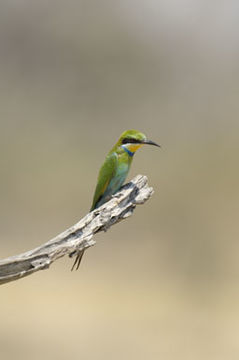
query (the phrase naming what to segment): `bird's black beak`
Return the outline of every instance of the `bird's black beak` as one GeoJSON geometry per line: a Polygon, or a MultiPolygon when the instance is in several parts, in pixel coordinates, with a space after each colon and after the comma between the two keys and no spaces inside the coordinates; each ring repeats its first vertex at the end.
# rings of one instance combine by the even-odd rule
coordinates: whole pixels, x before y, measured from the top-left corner
{"type": "Polygon", "coordinates": [[[162,147],[160,145],[150,140],[146,140],[141,142],[144,144],[146,144],[153,145],[158,147],[162,147]]]}

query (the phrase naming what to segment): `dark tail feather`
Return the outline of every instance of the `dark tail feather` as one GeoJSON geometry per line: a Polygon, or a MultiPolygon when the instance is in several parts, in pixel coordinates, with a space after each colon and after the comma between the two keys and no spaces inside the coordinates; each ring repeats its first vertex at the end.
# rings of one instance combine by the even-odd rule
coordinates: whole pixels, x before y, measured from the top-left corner
{"type": "Polygon", "coordinates": [[[84,254],[84,250],[80,251],[77,255],[73,265],[71,269],[71,271],[73,271],[75,267],[75,270],[78,270],[79,267],[83,256],[84,254]]]}

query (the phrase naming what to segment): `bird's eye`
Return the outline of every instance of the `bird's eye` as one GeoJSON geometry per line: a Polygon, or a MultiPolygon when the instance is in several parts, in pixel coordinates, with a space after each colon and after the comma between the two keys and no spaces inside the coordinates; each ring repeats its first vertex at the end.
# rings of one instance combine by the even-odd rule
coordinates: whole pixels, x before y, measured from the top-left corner
{"type": "Polygon", "coordinates": [[[136,139],[132,138],[125,138],[122,140],[122,144],[131,143],[140,143],[140,141],[136,139]]]}
{"type": "Polygon", "coordinates": [[[122,144],[125,144],[130,142],[130,139],[129,138],[125,138],[122,140],[122,144]]]}

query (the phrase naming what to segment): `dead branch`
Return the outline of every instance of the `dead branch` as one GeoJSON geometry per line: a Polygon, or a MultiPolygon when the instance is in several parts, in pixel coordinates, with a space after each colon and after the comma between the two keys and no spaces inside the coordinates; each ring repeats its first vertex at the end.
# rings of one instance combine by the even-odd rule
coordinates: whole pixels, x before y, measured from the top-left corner
{"type": "Polygon", "coordinates": [[[136,205],[142,204],[150,198],[153,193],[153,189],[149,187],[146,176],[138,175],[130,182],[123,186],[120,190],[111,200],[104,204],[99,208],[89,213],[77,223],[66,230],[51,240],[36,248],[27,252],[1,260],[0,261],[0,284],[2,284],[19,279],[40,270],[47,269],[57,259],[66,255],[71,255],[75,256],[77,252],[87,248],[95,244],[93,237],[98,231],[105,231],[113,225],[124,219],[128,218],[133,212],[136,205]]]}

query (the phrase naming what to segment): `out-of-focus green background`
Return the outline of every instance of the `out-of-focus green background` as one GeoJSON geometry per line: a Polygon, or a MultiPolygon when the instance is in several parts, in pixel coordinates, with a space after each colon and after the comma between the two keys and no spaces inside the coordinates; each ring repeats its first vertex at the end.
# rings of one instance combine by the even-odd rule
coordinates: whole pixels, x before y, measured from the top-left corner
{"type": "Polygon", "coordinates": [[[90,206],[99,168],[107,152],[124,129],[137,128],[162,145],[162,150],[150,147],[140,150],[135,157],[130,176],[146,174],[155,190],[153,198],[145,205],[137,208],[133,217],[96,237],[97,245],[88,250],[79,272],[70,273],[72,260],[65,258],[57,262],[47,271],[43,271],[22,280],[2,286],[0,290],[0,356],[5,360],[75,359],[186,360],[239,359],[239,249],[238,214],[239,90],[239,8],[238,1],[173,0],[69,1],[51,1],[10,0],[0,4],[0,142],[1,186],[0,249],[2,258],[28,250],[48,240],[84,216],[90,206]]]}

